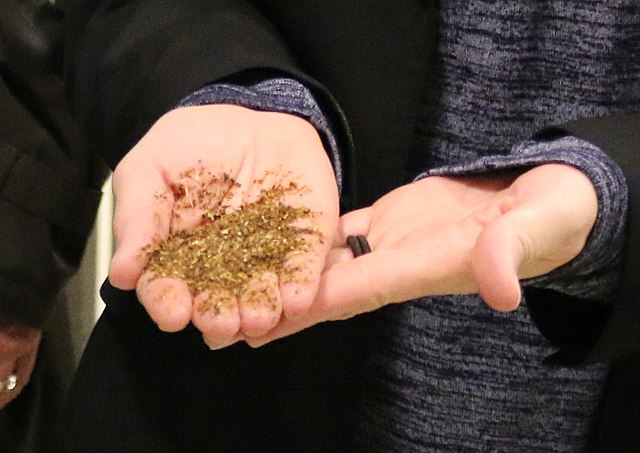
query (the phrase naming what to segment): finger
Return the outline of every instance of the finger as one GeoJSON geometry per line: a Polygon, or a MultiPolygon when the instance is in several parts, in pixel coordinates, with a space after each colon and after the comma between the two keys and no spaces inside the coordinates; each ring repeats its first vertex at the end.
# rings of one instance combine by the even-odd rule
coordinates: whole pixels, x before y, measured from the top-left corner
{"type": "MultiPolygon", "coordinates": [[[[408,300],[432,294],[451,294],[468,293],[475,290],[475,285],[471,277],[460,270],[461,251],[452,251],[445,247],[430,247],[428,252],[424,249],[415,247],[408,250],[396,249],[379,250],[348,261],[337,263],[323,272],[316,298],[308,313],[300,319],[284,320],[275,328],[262,338],[246,339],[249,345],[257,347],[325,321],[347,319],[358,314],[375,310],[386,304],[408,300]]],[[[460,233],[451,232],[454,236],[460,233]]]]}
{"type": "Polygon", "coordinates": [[[294,319],[304,314],[312,304],[316,294],[327,251],[325,244],[321,243],[319,238],[308,234],[307,239],[309,243],[307,250],[291,254],[287,259],[281,272],[279,291],[283,307],[283,315],[288,319],[294,319]]]}
{"type": "Polygon", "coordinates": [[[361,209],[349,212],[340,217],[336,234],[335,234],[332,246],[334,247],[343,246],[346,244],[348,236],[362,235],[367,236],[370,226],[373,209],[370,207],[366,207],[361,209]]]}
{"type": "Polygon", "coordinates": [[[30,380],[36,362],[37,356],[37,350],[31,353],[21,357],[16,362],[16,366],[15,373],[17,377],[17,385],[14,397],[21,392],[30,380]]]}
{"type": "MultiPolygon", "coordinates": [[[[519,279],[543,275],[564,264],[577,255],[582,248],[588,232],[579,212],[571,212],[572,206],[567,206],[567,197],[552,193],[542,193],[531,200],[517,205],[487,224],[479,236],[472,254],[471,266],[480,294],[488,305],[499,311],[512,311],[519,305],[521,294],[519,279]]],[[[573,205],[578,204],[576,200],[569,198],[573,205]]]]}
{"type": "Polygon", "coordinates": [[[0,364],[0,379],[6,379],[12,374],[16,376],[16,385],[14,389],[0,395],[0,409],[4,408],[4,407],[16,398],[22,391],[29,381],[34,367],[37,356],[37,349],[27,354],[20,357],[17,360],[5,361],[0,364]]]}
{"type": "Polygon", "coordinates": [[[22,387],[26,385],[30,379],[32,372],[36,362],[38,350],[37,349],[28,354],[22,357],[17,361],[16,366],[17,373],[20,379],[22,387]]]}
{"type": "Polygon", "coordinates": [[[5,359],[0,362],[0,380],[4,380],[10,375],[14,373],[16,369],[16,364],[17,358],[13,358],[9,359],[5,359]]]}
{"type": "Polygon", "coordinates": [[[173,197],[166,185],[159,171],[151,165],[134,168],[126,165],[117,169],[113,179],[113,184],[115,199],[114,219],[113,223],[116,246],[109,272],[109,280],[117,288],[126,290],[135,288],[138,279],[142,273],[146,262],[146,255],[143,251],[144,247],[157,241],[166,239],[169,232],[173,197]]]}
{"type": "Polygon", "coordinates": [[[291,320],[285,319],[279,325],[262,337],[246,339],[247,344],[255,348],[260,347],[271,342],[288,336],[320,323],[330,320],[347,319],[357,314],[373,310],[386,303],[388,297],[382,294],[375,295],[368,283],[367,266],[360,261],[356,262],[352,257],[350,261],[337,263],[323,273],[317,296],[311,308],[303,317],[291,320]],[[343,281],[335,281],[339,278],[343,281]]]}
{"type": "Polygon", "coordinates": [[[243,340],[244,336],[241,334],[237,334],[230,340],[225,342],[217,343],[212,341],[203,335],[203,340],[208,347],[212,350],[217,350],[229,347],[243,340]]]}
{"type": "Polygon", "coordinates": [[[151,318],[155,321],[161,331],[174,332],[184,329],[192,319],[193,307],[192,297],[189,289],[184,281],[176,279],[163,277],[158,277],[149,272],[145,272],[139,280],[136,288],[137,292],[138,298],[151,318]]]}
{"type": "Polygon", "coordinates": [[[339,246],[331,249],[327,254],[325,262],[325,270],[333,266],[353,259],[354,257],[352,252],[349,247],[339,246]]]}
{"type": "Polygon", "coordinates": [[[501,217],[486,226],[480,234],[472,252],[471,263],[472,270],[478,289],[478,293],[489,306],[498,311],[505,312],[515,310],[519,305],[521,298],[521,290],[519,281],[518,272],[524,258],[524,251],[521,240],[511,221],[512,216],[501,217]]]}
{"type": "Polygon", "coordinates": [[[241,331],[247,337],[254,337],[264,335],[276,325],[280,319],[282,312],[282,302],[278,285],[278,277],[272,273],[266,273],[252,279],[248,284],[246,289],[239,299],[239,309],[241,321],[241,331]]]}
{"type": "Polygon", "coordinates": [[[17,397],[29,380],[40,342],[41,336],[41,331],[0,315],[0,379],[4,380],[8,379],[11,375],[15,375],[17,379],[15,388],[5,393],[0,393],[0,409],[17,397]]]}
{"type": "Polygon", "coordinates": [[[226,346],[230,344],[234,337],[239,331],[241,323],[237,297],[230,292],[221,290],[216,292],[208,291],[196,295],[194,304],[193,323],[195,327],[202,332],[205,343],[212,349],[218,349],[226,346]]]}
{"type": "Polygon", "coordinates": [[[294,223],[295,228],[299,228],[297,235],[299,239],[304,241],[304,246],[288,255],[283,269],[280,273],[280,291],[283,307],[283,315],[288,319],[294,319],[304,314],[312,304],[318,288],[321,273],[325,265],[325,260],[334,236],[338,222],[338,214],[339,210],[337,193],[336,189],[326,190],[317,190],[303,189],[299,191],[294,190],[285,192],[283,203],[294,208],[299,208],[311,211],[311,215],[298,218],[294,223]]]}
{"type": "Polygon", "coordinates": [[[322,322],[328,320],[345,319],[355,314],[375,310],[381,306],[394,301],[393,289],[388,286],[392,279],[379,280],[372,285],[378,275],[386,273],[379,268],[380,260],[389,259],[391,255],[401,253],[397,251],[391,252],[381,252],[363,256],[357,260],[352,260],[336,264],[322,274],[320,286],[314,303],[307,317],[303,322],[305,324],[322,322]]]}
{"type": "Polygon", "coordinates": [[[12,320],[7,320],[7,322],[0,321],[0,362],[8,361],[13,362],[16,358],[30,353],[37,349],[40,340],[41,334],[40,330],[12,320]]]}
{"type": "Polygon", "coordinates": [[[0,410],[2,409],[17,397],[23,388],[23,384],[21,383],[22,377],[22,373],[19,374],[17,370],[17,364],[12,361],[11,371],[4,371],[6,367],[2,367],[2,374],[0,374],[0,379],[7,381],[11,375],[16,376],[15,387],[12,389],[8,389],[0,394],[0,410]]]}
{"type": "Polygon", "coordinates": [[[361,304],[368,309],[374,309],[384,304],[405,301],[418,297],[436,294],[457,294],[466,293],[475,289],[475,285],[466,265],[468,252],[472,249],[479,227],[467,222],[460,222],[445,228],[436,227],[428,230],[422,230],[414,236],[408,236],[393,246],[377,248],[373,243],[373,251],[354,259],[343,261],[339,259],[324,272],[318,295],[319,300],[333,301],[332,304],[342,304],[345,309],[354,308],[361,304]]]}

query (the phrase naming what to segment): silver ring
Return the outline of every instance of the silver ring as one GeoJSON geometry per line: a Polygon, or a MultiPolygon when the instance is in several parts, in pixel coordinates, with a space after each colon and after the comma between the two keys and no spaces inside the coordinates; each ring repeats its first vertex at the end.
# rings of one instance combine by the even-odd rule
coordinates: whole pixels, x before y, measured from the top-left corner
{"type": "Polygon", "coordinates": [[[16,374],[11,374],[8,378],[4,380],[0,380],[0,393],[9,393],[15,389],[17,385],[17,378],[16,374]]]}

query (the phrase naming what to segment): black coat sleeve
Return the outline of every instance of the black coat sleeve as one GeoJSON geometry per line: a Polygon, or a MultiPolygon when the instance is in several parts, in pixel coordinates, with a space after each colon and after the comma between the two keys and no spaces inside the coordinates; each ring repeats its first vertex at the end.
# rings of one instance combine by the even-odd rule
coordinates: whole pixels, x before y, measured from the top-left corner
{"type": "MultiPolygon", "coordinates": [[[[234,77],[239,81],[248,74],[253,78],[277,75],[293,76],[310,87],[329,116],[338,123],[344,122],[340,109],[321,85],[300,72],[286,45],[275,29],[251,2],[232,0],[195,0],[85,1],[79,0],[71,10],[66,71],[68,91],[75,114],[80,120],[92,143],[113,167],[161,115],[173,107],[181,98],[207,84],[234,77]]],[[[346,133],[341,139],[344,150],[349,148],[346,133]]]]}
{"type": "Polygon", "coordinates": [[[596,144],[614,159],[624,173],[628,187],[629,205],[621,285],[610,311],[604,319],[603,327],[585,357],[586,361],[612,360],[608,381],[600,407],[598,419],[592,433],[592,451],[633,451],[637,445],[638,421],[640,417],[640,394],[637,387],[640,380],[640,275],[640,114],[616,117],[585,119],[566,124],[562,130],[596,144]]]}
{"type": "Polygon", "coordinates": [[[611,360],[640,351],[640,114],[636,113],[627,115],[582,119],[570,122],[561,126],[546,129],[538,135],[545,136],[574,135],[597,145],[616,162],[624,174],[628,188],[629,201],[625,244],[620,286],[612,298],[613,303],[591,304],[558,294],[537,294],[545,290],[525,289],[532,315],[542,332],[554,343],[567,353],[559,355],[560,362],[571,361],[590,361],[611,360]]]}
{"type": "Polygon", "coordinates": [[[0,138],[0,287],[0,313],[34,327],[41,327],[48,315],[63,283],[78,267],[92,226],[100,197],[99,188],[105,176],[98,163],[88,155],[64,101],[62,81],[56,66],[62,14],[50,3],[9,1],[0,8],[0,138]]]}
{"type": "Polygon", "coordinates": [[[583,138],[597,145],[611,156],[621,169],[627,182],[629,201],[624,258],[622,272],[622,282],[609,318],[600,337],[589,355],[590,359],[600,359],[620,356],[630,352],[640,351],[640,177],[640,112],[632,115],[604,118],[596,118],[569,123],[563,127],[573,135],[583,138]]]}

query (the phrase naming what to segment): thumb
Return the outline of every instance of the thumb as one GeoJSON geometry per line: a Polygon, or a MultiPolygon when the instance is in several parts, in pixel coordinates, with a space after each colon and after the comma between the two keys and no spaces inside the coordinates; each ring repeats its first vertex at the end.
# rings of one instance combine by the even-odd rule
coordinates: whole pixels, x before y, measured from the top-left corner
{"type": "Polygon", "coordinates": [[[488,306],[498,311],[505,312],[515,310],[520,303],[521,295],[518,272],[525,258],[525,250],[523,246],[522,233],[514,222],[514,215],[507,214],[486,225],[478,237],[471,255],[471,268],[480,295],[488,306]]]}
{"type": "Polygon", "coordinates": [[[168,193],[168,189],[161,174],[151,166],[128,166],[114,173],[113,184],[115,203],[113,226],[116,245],[109,272],[109,280],[115,287],[125,290],[134,289],[146,263],[146,258],[143,248],[160,238],[165,239],[169,232],[173,197],[168,193]]]}
{"type": "MultiPolygon", "coordinates": [[[[471,266],[480,294],[491,307],[502,312],[515,309],[519,304],[521,293],[518,279],[543,275],[568,262],[577,256],[583,248],[597,215],[598,203],[596,193],[589,179],[578,170],[568,166],[551,164],[540,166],[528,171],[514,182],[515,206],[505,211],[498,209],[502,214],[487,223],[477,239],[472,255],[471,266]]],[[[511,203],[503,203],[502,207],[511,205],[511,203]]],[[[503,196],[498,202],[505,201],[503,196]]]]}

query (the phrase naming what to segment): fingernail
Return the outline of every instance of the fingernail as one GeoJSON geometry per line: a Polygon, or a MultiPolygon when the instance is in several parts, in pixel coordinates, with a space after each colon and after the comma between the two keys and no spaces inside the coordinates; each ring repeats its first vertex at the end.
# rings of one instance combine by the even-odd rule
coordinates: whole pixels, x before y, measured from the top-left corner
{"type": "Polygon", "coordinates": [[[232,338],[231,340],[223,341],[216,341],[207,339],[203,337],[204,343],[213,351],[218,351],[216,350],[227,348],[237,343],[242,338],[232,338]]]}
{"type": "Polygon", "coordinates": [[[208,339],[203,337],[204,343],[208,346],[210,350],[219,350],[231,345],[235,342],[234,340],[221,342],[208,339]]]}
{"type": "Polygon", "coordinates": [[[258,341],[247,339],[246,342],[251,348],[256,349],[257,349],[267,344],[269,341],[264,340],[258,341]]]}

